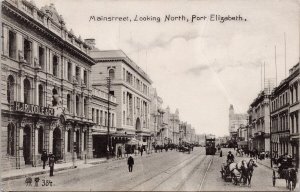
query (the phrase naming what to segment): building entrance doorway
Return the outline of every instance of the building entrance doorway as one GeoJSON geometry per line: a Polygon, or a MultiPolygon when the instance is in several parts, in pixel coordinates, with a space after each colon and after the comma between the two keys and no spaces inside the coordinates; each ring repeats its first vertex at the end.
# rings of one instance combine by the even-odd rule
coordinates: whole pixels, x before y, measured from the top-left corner
{"type": "Polygon", "coordinates": [[[30,126],[26,125],[24,129],[23,136],[23,153],[25,164],[31,164],[30,156],[31,140],[31,130],[30,126]]]}
{"type": "Polygon", "coordinates": [[[55,128],[53,134],[53,154],[54,154],[56,159],[60,159],[62,158],[61,149],[62,148],[61,143],[62,145],[61,130],[59,128],[55,128]]]}

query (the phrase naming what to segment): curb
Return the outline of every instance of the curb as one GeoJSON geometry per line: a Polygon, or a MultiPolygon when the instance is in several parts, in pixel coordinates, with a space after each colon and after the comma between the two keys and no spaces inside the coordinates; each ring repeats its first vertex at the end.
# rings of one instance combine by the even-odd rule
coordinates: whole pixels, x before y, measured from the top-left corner
{"type": "MultiPolygon", "coordinates": [[[[45,171],[40,171],[31,173],[18,175],[12,176],[10,176],[2,178],[2,181],[5,181],[17,179],[29,176],[31,176],[45,174],[50,172],[50,170],[43,170],[45,171]]],[[[69,169],[75,169],[76,167],[74,168],[73,166],[69,166],[69,167],[58,168],[53,171],[56,172],[57,172],[69,169]]]]}

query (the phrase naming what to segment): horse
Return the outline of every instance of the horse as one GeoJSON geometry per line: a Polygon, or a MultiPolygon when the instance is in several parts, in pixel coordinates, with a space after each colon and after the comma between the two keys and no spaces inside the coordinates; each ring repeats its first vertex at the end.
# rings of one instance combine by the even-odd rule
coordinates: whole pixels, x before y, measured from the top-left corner
{"type": "Polygon", "coordinates": [[[297,181],[297,170],[293,168],[291,169],[283,169],[282,172],[283,178],[285,179],[286,183],[286,187],[291,190],[293,190],[295,188],[297,181]]]}
{"type": "Polygon", "coordinates": [[[241,161],[237,163],[234,162],[229,165],[229,169],[231,173],[233,179],[232,181],[236,186],[239,181],[240,184],[242,179],[243,179],[245,183],[246,178],[246,175],[245,175],[247,171],[248,167],[247,166],[247,162],[244,160],[241,161]]]}
{"type": "Polygon", "coordinates": [[[255,161],[251,158],[251,160],[250,158],[247,164],[248,169],[247,170],[245,173],[246,177],[246,181],[243,183],[246,184],[248,180],[248,184],[249,188],[251,185],[251,181],[254,169],[254,167],[258,167],[258,166],[255,161]]]}

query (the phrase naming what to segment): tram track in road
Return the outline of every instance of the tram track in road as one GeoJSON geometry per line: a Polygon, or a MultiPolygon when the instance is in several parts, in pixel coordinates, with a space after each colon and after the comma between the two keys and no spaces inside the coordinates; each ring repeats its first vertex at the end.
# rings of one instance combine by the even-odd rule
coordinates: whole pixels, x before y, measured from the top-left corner
{"type": "MultiPolygon", "coordinates": [[[[198,183],[199,179],[198,179],[200,175],[203,175],[203,166],[204,168],[208,165],[210,165],[211,160],[212,162],[213,156],[205,156],[205,158],[200,161],[197,165],[193,167],[192,171],[189,172],[186,176],[175,189],[175,191],[187,191],[191,190],[195,191],[195,190],[199,189],[199,185],[194,186],[196,185],[193,184],[198,183]],[[209,159],[207,164],[206,160],[209,159]],[[189,187],[188,189],[185,187],[189,187]]],[[[206,173],[205,171],[204,175],[206,173]]]]}
{"type": "MultiPolygon", "coordinates": [[[[138,183],[132,187],[131,186],[128,190],[127,188],[126,191],[141,191],[145,190],[150,191],[156,190],[155,189],[159,184],[154,187],[152,187],[153,185],[153,183],[157,183],[158,182],[154,182],[154,180],[158,179],[158,181],[161,181],[161,179],[164,181],[171,177],[174,173],[176,173],[182,169],[183,168],[189,163],[193,162],[193,161],[201,156],[200,154],[193,154],[193,156],[186,159],[176,164],[175,165],[163,170],[156,174],[138,183]],[[150,189],[147,188],[148,186],[151,187],[150,189]],[[167,178],[164,178],[165,177],[167,178]]],[[[163,183],[164,182],[160,182],[158,183],[163,183]]]]}
{"type": "MultiPolygon", "coordinates": [[[[163,185],[165,184],[173,177],[179,176],[175,174],[177,173],[183,169],[187,167],[183,166],[182,166],[171,175],[170,175],[164,179],[158,184],[153,188],[150,191],[164,191],[160,189],[158,190],[157,189],[162,186],[164,187],[168,185],[163,185]]],[[[183,177],[185,178],[181,178],[181,180],[177,186],[176,186],[174,190],[177,191],[179,190],[179,189],[185,182],[189,177],[191,174],[192,171],[193,173],[195,169],[193,168],[196,166],[193,166],[191,171],[187,173],[188,174],[183,177]]],[[[208,157],[204,155],[200,155],[195,158],[194,158],[187,164],[190,165],[192,164],[201,157],[201,160],[195,165],[197,166],[201,164],[206,158],[208,157]]],[[[167,189],[169,190],[173,190],[174,189],[167,189]]]]}
{"type": "Polygon", "coordinates": [[[197,191],[201,191],[203,185],[206,178],[208,172],[210,168],[212,163],[213,163],[214,156],[212,156],[212,158],[209,163],[209,165],[208,165],[204,175],[202,178],[201,182],[200,183],[198,188],[197,186],[197,191]]]}

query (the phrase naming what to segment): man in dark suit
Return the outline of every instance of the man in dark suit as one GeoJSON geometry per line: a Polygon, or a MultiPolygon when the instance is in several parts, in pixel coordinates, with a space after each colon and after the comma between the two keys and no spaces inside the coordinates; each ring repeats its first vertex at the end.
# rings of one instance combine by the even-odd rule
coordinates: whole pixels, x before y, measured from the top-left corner
{"type": "Polygon", "coordinates": [[[128,163],[129,172],[132,172],[133,167],[134,163],[134,160],[132,156],[130,155],[128,159],[127,165],[128,163]]]}
{"type": "Polygon", "coordinates": [[[54,154],[50,154],[49,157],[49,161],[50,173],[50,177],[53,176],[54,168],[55,158],[54,154]]]}
{"type": "Polygon", "coordinates": [[[41,156],[41,159],[43,163],[43,169],[45,169],[46,162],[48,159],[48,155],[46,151],[47,150],[44,150],[41,156]]]}

